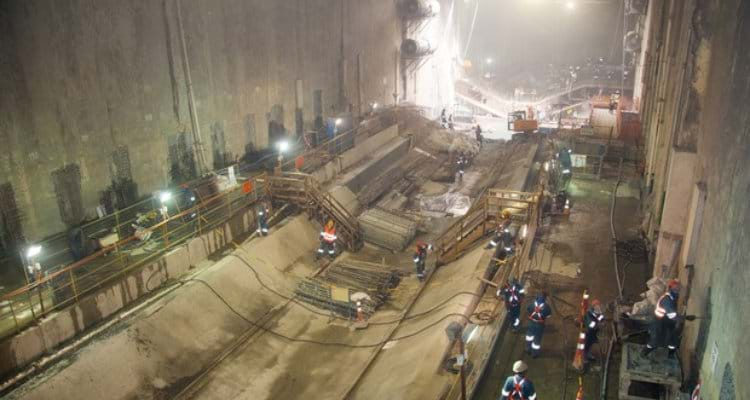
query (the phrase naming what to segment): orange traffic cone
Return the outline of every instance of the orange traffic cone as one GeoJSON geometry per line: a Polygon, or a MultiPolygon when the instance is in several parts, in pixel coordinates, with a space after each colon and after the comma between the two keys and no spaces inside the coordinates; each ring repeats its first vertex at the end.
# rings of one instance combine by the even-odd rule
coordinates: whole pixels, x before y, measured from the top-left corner
{"type": "Polygon", "coordinates": [[[575,355],[573,360],[572,365],[575,369],[581,371],[584,367],[584,361],[585,353],[584,355],[585,345],[586,333],[582,330],[580,334],[578,339],[577,344],[575,355]]]}
{"type": "Polygon", "coordinates": [[[584,400],[584,391],[583,386],[582,379],[583,378],[579,377],[579,387],[576,396],[576,400],[584,400]]]}
{"type": "Polygon", "coordinates": [[[589,297],[590,297],[587,289],[584,289],[584,291],[582,297],[580,313],[579,315],[580,323],[583,324],[584,319],[589,306],[589,297]]]}
{"type": "Polygon", "coordinates": [[[585,314],[588,307],[588,303],[589,295],[587,290],[584,290],[582,298],[581,307],[579,318],[579,337],[577,341],[576,350],[572,365],[576,369],[580,371],[583,370],[585,361],[585,353],[584,355],[586,335],[584,324],[585,318],[585,314]]]}

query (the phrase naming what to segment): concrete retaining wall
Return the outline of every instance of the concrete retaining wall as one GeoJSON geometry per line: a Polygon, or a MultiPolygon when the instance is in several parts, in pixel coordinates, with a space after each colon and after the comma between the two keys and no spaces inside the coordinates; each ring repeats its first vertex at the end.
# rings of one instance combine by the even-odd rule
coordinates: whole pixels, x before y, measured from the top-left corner
{"type": "Polygon", "coordinates": [[[398,137],[399,130],[397,125],[393,125],[375,135],[365,139],[360,142],[355,142],[355,147],[347,151],[339,157],[327,163],[313,173],[312,176],[321,183],[328,183],[338,176],[341,172],[357,164],[393,140],[398,137]]]}
{"type": "Polygon", "coordinates": [[[213,253],[227,246],[232,240],[234,231],[241,226],[242,231],[246,232],[255,227],[254,212],[249,210],[235,215],[230,221],[212,230],[190,240],[167,253],[158,260],[142,268],[138,268],[123,278],[83,298],[76,304],[44,317],[39,323],[0,343],[0,376],[6,376],[17,370],[26,366],[70,340],[159,287],[168,280],[178,278],[213,253]]]}
{"type": "MultiPolygon", "coordinates": [[[[39,323],[0,343],[0,377],[4,377],[26,366],[110,316],[154,290],[168,280],[178,278],[210,255],[227,246],[236,237],[255,228],[255,217],[252,209],[237,214],[226,223],[175,248],[151,264],[133,271],[123,278],[82,299],[76,304],[43,318],[39,323]]],[[[351,176],[356,177],[366,171],[370,174],[378,171],[371,166],[378,165],[384,158],[401,157],[406,151],[394,153],[393,149],[402,149],[408,140],[402,139],[395,145],[387,145],[398,138],[398,125],[394,125],[364,140],[313,174],[322,182],[328,182],[334,178],[344,169],[360,163],[386,145],[388,150],[380,152],[368,163],[369,167],[358,170],[351,176]]],[[[339,191],[332,190],[335,196],[339,193],[340,200],[347,199],[343,204],[354,214],[360,212],[356,197],[346,186],[338,186],[339,191]]]]}

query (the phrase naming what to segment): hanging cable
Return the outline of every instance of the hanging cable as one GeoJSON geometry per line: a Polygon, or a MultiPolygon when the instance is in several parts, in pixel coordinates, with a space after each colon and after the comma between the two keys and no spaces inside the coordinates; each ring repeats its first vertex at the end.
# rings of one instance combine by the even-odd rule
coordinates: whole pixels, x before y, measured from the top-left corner
{"type": "MultiPolygon", "coordinates": [[[[295,295],[286,295],[270,287],[261,279],[259,274],[255,268],[246,260],[237,254],[233,253],[229,255],[241,261],[246,267],[250,269],[255,278],[261,286],[281,298],[287,300],[296,304],[307,311],[314,314],[340,320],[351,321],[351,319],[319,311],[314,309],[299,301],[295,295]]],[[[480,301],[494,301],[483,299],[481,296],[471,292],[462,291],[453,294],[439,303],[424,311],[414,314],[409,315],[403,318],[385,321],[377,321],[369,322],[369,325],[384,325],[395,324],[407,320],[418,318],[431,313],[439,309],[453,299],[459,296],[466,295],[480,298],[480,301]]]]}

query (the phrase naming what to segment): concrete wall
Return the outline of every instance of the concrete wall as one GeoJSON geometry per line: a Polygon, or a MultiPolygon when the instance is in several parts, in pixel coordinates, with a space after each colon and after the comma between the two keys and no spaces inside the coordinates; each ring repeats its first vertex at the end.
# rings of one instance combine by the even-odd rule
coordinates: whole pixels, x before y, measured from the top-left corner
{"type": "Polygon", "coordinates": [[[649,234],[652,240],[664,197],[664,211],[679,205],[691,209],[680,233],[683,237],[698,237],[680,258],[682,263],[693,261],[694,266],[687,269],[680,265],[680,275],[683,279],[682,305],[689,314],[700,315],[702,319],[686,323],[682,340],[681,357],[689,388],[699,375],[703,382],[701,398],[726,400],[750,398],[750,382],[741,378],[750,367],[749,336],[750,322],[744,315],[749,305],[747,290],[750,279],[750,253],[747,248],[750,242],[748,195],[750,188],[750,123],[746,106],[750,101],[750,52],[750,2],[739,0],[652,0],[655,17],[649,45],[651,62],[646,64],[643,93],[644,130],[647,140],[647,174],[654,174],[654,192],[647,200],[652,222],[649,234]],[[679,150],[695,151],[696,158],[692,171],[675,171],[688,179],[687,199],[671,196],[666,167],[679,150]],[[690,220],[692,214],[703,214],[698,228],[690,220]]]}
{"type": "MultiPolygon", "coordinates": [[[[169,252],[153,264],[137,269],[124,278],[84,298],[78,303],[42,319],[40,323],[25,330],[19,334],[0,342],[0,376],[24,367],[45,354],[50,353],[64,343],[77,336],[148,294],[170,279],[178,279],[209,256],[229,245],[235,237],[252,230],[256,227],[254,209],[239,213],[222,226],[193,239],[169,252]]],[[[408,140],[398,136],[398,126],[394,125],[366,139],[341,155],[342,165],[350,167],[372,157],[365,165],[373,164],[378,165],[385,159],[395,156],[403,157],[408,149],[408,140]]],[[[336,186],[329,192],[355,216],[360,210],[356,195],[344,186],[336,186]]],[[[370,168],[357,168],[347,175],[351,180],[378,173],[370,168]]],[[[268,236],[275,241],[283,241],[283,234],[268,236]]],[[[275,252],[281,252],[284,248],[273,247],[275,252]]],[[[314,224],[305,222],[305,226],[314,224]]]]}
{"type": "Polygon", "coordinates": [[[243,233],[234,231],[239,229],[244,232],[255,229],[254,210],[250,210],[238,214],[227,223],[199,236],[172,250],[151,264],[133,271],[121,280],[113,282],[96,292],[86,296],[73,306],[67,307],[40,320],[38,324],[0,342],[0,377],[22,368],[37,360],[45,354],[50,354],[61,345],[79,335],[158,288],[165,282],[179,278],[210,255],[225,247],[231,243],[233,236],[243,233]]]}
{"type": "MultiPolygon", "coordinates": [[[[95,1],[10,0],[0,3],[0,142],[0,183],[11,183],[21,212],[26,236],[34,240],[64,228],[93,213],[101,193],[115,177],[133,178],[141,195],[163,187],[170,183],[173,163],[189,170],[192,136],[175,0],[127,1],[95,1]]],[[[181,0],[182,17],[200,127],[208,169],[245,154],[246,148],[268,146],[270,120],[282,125],[293,134],[297,126],[296,108],[301,111],[305,130],[312,128],[317,111],[326,116],[351,107],[356,113],[367,102],[391,103],[397,75],[394,59],[401,32],[393,1],[293,0],[181,0]],[[314,91],[321,90],[322,103],[316,111],[314,91]]]]}

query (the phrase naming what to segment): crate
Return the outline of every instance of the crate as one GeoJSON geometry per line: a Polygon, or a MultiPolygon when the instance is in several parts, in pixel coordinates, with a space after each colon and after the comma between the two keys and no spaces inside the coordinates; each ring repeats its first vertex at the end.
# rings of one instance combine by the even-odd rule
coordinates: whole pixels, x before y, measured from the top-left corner
{"type": "Polygon", "coordinates": [[[645,358],[640,354],[645,345],[630,343],[624,343],[620,372],[620,383],[619,400],[638,400],[671,399],[678,395],[681,384],[681,368],[676,358],[668,359],[666,349],[657,349],[645,358]]]}

